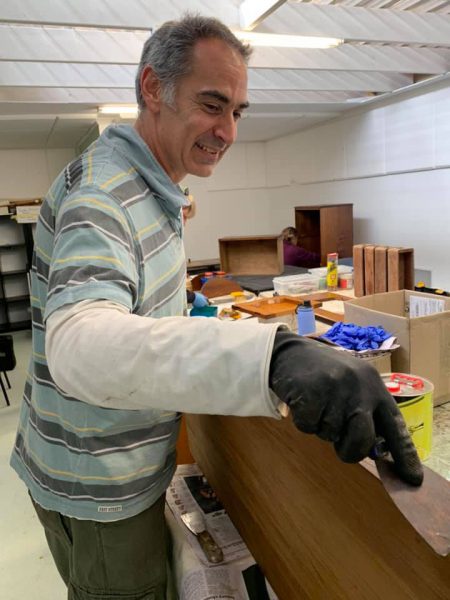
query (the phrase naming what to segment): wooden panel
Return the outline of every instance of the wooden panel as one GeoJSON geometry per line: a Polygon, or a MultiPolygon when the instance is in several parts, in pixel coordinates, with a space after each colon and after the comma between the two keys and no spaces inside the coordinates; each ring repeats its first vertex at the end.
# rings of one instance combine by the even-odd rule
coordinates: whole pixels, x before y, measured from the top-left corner
{"type": "Polygon", "coordinates": [[[403,289],[414,289],[414,250],[411,248],[388,248],[388,291],[395,291],[403,289]]]}
{"type": "Polygon", "coordinates": [[[326,308],[319,307],[314,309],[315,316],[325,321],[333,323],[340,322],[344,322],[344,314],[326,310],[326,308]]]}
{"type": "Polygon", "coordinates": [[[337,252],[340,257],[351,257],[353,242],[353,204],[334,204],[332,205],[316,205],[295,207],[295,222],[299,235],[298,244],[306,249],[321,254],[321,264],[325,266],[328,253],[337,252]]]}
{"type": "Polygon", "coordinates": [[[281,600],[312,599],[357,600],[378,600],[382,598],[400,600],[448,600],[450,587],[450,556],[443,558],[435,554],[400,513],[386,493],[377,477],[360,465],[345,465],[335,457],[332,446],[315,437],[299,433],[289,419],[247,418],[188,415],[188,426],[192,453],[222,501],[235,524],[281,600]]]}
{"type": "Polygon", "coordinates": [[[329,320],[341,320],[338,313],[332,313],[326,310],[326,302],[335,300],[342,301],[348,301],[350,298],[341,294],[332,292],[312,292],[314,293],[301,295],[301,297],[281,296],[270,298],[258,298],[254,301],[233,304],[232,308],[244,312],[248,313],[256,317],[269,319],[294,312],[299,304],[303,304],[305,300],[311,301],[312,306],[317,316],[323,316],[329,320]]]}
{"type": "Polygon", "coordinates": [[[295,210],[295,224],[298,234],[298,246],[304,248],[309,251],[321,255],[320,219],[321,215],[320,210],[313,207],[304,210],[300,208],[295,210]]]}
{"type": "Polygon", "coordinates": [[[364,244],[353,245],[353,256],[354,278],[354,293],[356,297],[364,296],[364,244]]]}
{"type": "Polygon", "coordinates": [[[182,464],[191,464],[195,462],[190,450],[187,430],[186,423],[186,419],[185,414],[181,416],[180,430],[179,435],[177,440],[176,451],[176,461],[177,465],[182,464]]]}
{"type": "Polygon", "coordinates": [[[375,246],[374,267],[375,272],[374,293],[382,293],[387,291],[387,247],[383,246],[375,246]]]}
{"type": "Polygon", "coordinates": [[[375,271],[374,254],[375,246],[371,245],[366,245],[364,248],[364,291],[365,295],[370,295],[374,293],[375,281],[375,271]]]}
{"type": "Polygon", "coordinates": [[[338,205],[325,208],[321,211],[321,250],[325,256],[329,253],[337,252],[340,258],[352,256],[353,238],[353,207],[350,203],[345,205],[338,205]]]}
{"type": "Polygon", "coordinates": [[[251,315],[265,319],[273,318],[288,314],[295,312],[297,306],[303,302],[302,300],[287,296],[278,296],[273,298],[265,298],[259,299],[249,302],[233,304],[232,308],[244,312],[251,314],[251,315]]]}
{"type": "Polygon", "coordinates": [[[404,279],[404,289],[414,290],[415,281],[414,278],[414,250],[411,248],[402,248],[400,253],[401,259],[403,263],[404,279]]]}
{"type": "Polygon", "coordinates": [[[232,237],[219,239],[219,245],[221,269],[231,274],[238,275],[278,275],[282,273],[284,269],[283,245],[281,236],[249,236],[245,237],[232,237]]]}
{"type": "Polygon", "coordinates": [[[403,274],[401,271],[402,265],[399,259],[399,248],[388,248],[388,291],[396,291],[402,289],[403,274]]]}
{"type": "Polygon", "coordinates": [[[243,291],[242,287],[234,280],[223,277],[214,277],[209,279],[203,284],[201,288],[201,292],[209,299],[215,298],[223,296],[228,295],[232,292],[239,291],[243,291]]]}

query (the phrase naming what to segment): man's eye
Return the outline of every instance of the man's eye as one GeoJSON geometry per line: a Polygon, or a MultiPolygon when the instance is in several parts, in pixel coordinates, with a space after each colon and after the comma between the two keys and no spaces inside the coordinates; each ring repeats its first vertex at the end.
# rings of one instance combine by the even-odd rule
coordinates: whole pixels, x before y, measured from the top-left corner
{"type": "Polygon", "coordinates": [[[235,111],[233,114],[234,118],[236,121],[240,119],[242,117],[242,113],[238,111],[235,111]]]}
{"type": "Polygon", "coordinates": [[[207,111],[212,113],[216,113],[220,111],[220,107],[217,105],[208,103],[204,103],[204,107],[207,111]]]}

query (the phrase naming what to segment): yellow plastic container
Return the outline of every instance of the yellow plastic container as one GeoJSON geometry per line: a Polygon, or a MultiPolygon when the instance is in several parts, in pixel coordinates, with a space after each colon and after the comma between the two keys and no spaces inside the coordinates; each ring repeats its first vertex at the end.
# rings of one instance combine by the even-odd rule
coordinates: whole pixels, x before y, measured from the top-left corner
{"type": "Polygon", "coordinates": [[[331,253],[327,255],[327,267],[326,282],[328,291],[333,291],[337,290],[338,284],[338,253],[331,253]]]}
{"type": "Polygon", "coordinates": [[[424,378],[402,373],[390,373],[381,375],[389,391],[393,395],[404,418],[413,442],[417,450],[420,459],[425,460],[430,456],[432,445],[433,403],[433,393],[434,387],[432,383],[424,378]]]}

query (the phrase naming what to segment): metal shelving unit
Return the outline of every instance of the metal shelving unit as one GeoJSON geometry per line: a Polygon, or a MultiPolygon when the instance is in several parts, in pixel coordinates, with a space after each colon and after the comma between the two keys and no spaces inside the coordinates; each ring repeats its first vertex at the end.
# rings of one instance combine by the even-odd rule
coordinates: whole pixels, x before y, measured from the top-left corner
{"type": "MultiPolygon", "coordinates": [[[[32,249],[29,245],[30,236],[30,232],[25,232],[26,225],[22,225],[23,236],[24,240],[16,243],[12,243],[2,244],[0,239],[0,333],[4,333],[14,331],[31,328],[31,322],[30,299],[29,293],[14,293],[8,296],[8,282],[13,278],[19,278],[23,277],[24,281],[20,287],[28,289],[27,275],[29,268],[32,249]],[[6,253],[24,248],[27,255],[22,268],[5,269],[2,259],[6,253]],[[29,318],[16,320],[12,317],[11,313],[14,308],[19,308],[23,312],[27,311],[29,318]]],[[[9,219],[11,215],[0,215],[0,219],[9,219]]]]}

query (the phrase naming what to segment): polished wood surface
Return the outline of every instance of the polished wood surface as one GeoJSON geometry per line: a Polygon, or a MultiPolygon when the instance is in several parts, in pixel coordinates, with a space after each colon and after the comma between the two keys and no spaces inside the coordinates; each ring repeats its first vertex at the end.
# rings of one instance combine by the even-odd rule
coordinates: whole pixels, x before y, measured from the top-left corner
{"type": "Polygon", "coordinates": [[[379,479],[361,465],[345,465],[336,458],[332,446],[313,436],[298,433],[289,418],[279,421],[267,418],[247,418],[189,415],[187,421],[193,455],[224,504],[229,514],[281,600],[436,600],[447,600],[450,596],[450,556],[439,558],[404,518],[386,493],[379,479]]]}
{"type": "Polygon", "coordinates": [[[209,279],[202,285],[201,289],[201,293],[205,295],[209,299],[215,298],[228,295],[232,292],[243,292],[242,287],[234,280],[222,277],[214,277],[209,279]]]}
{"type": "Polygon", "coordinates": [[[375,278],[374,285],[374,293],[383,293],[387,291],[387,246],[375,246],[374,257],[375,278]]]}
{"type": "Polygon", "coordinates": [[[277,296],[272,298],[258,298],[250,302],[237,303],[233,304],[232,308],[252,315],[258,317],[265,319],[273,318],[295,312],[298,305],[302,303],[302,300],[288,296],[277,296]]]}
{"type": "Polygon", "coordinates": [[[353,256],[354,278],[354,292],[356,297],[364,296],[364,244],[358,244],[353,246],[353,256]]]}
{"type": "Polygon", "coordinates": [[[371,295],[374,293],[375,283],[375,245],[366,245],[364,248],[364,270],[365,292],[366,295],[371,295]]]}

